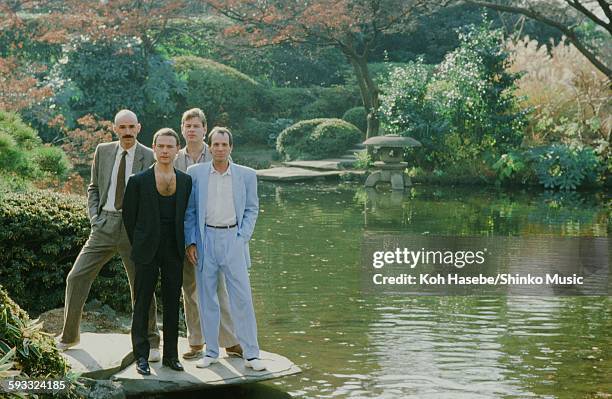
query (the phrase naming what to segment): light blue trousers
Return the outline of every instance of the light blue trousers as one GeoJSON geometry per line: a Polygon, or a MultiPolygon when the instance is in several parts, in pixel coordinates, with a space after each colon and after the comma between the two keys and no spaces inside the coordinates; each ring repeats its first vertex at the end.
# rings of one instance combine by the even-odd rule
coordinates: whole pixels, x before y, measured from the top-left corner
{"type": "Polygon", "coordinates": [[[257,328],[249,277],[244,252],[244,244],[237,235],[237,228],[221,229],[206,227],[206,236],[203,254],[198,254],[203,265],[202,270],[197,270],[197,284],[199,300],[200,317],[203,321],[202,329],[206,344],[206,356],[217,358],[219,354],[219,338],[220,308],[217,295],[218,273],[222,272],[225,276],[231,311],[231,317],[235,327],[235,333],[243,350],[243,358],[248,359],[259,357],[259,348],[257,338],[257,328]]]}

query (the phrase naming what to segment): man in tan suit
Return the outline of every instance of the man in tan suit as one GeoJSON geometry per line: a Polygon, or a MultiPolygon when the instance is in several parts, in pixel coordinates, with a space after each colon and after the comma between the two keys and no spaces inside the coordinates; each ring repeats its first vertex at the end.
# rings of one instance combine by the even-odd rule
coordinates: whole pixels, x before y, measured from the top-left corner
{"type": "MultiPolygon", "coordinates": [[[[174,163],[176,168],[184,172],[190,165],[212,161],[212,156],[204,139],[207,129],[206,117],[203,111],[196,107],[185,112],[182,117],[181,130],[186,142],[186,146],[180,150],[174,163]]],[[[201,357],[204,342],[199,314],[195,274],[195,266],[186,259],[183,269],[183,296],[188,339],[190,346],[189,352],[183,354],[184,359],[195,359],[201,357]]],[[[229,312],[230,306],[224,276],[220,272],[217,292],[221,310],[221,317],[219,335],[219,345],[226,348],[226,354],[237,356],[242,356],[242,349],[234,332],[234,326],[229,312]]]]}
{"type": "MultiPolygon", "coordinates": [[[[121,211],[126,184],[130,175],[140,172],[150,167],[155,162],[152,150],[137,142],[136,138],[141,128],[136,116],[131,110],[121,110],[115,116],[113,129],[120,140],[112,142],[99,144],[96,149],[91,171],[91,179],[88,188],[88,213],[91,225],[90,236],[78,256],[66,280],[66,287],[63,330],[57,346],[62,351],[79,344],[80,339],[79,329],[83,307],[89,293],[92,284],[102,267],[117,253],[121,256],[129,281],[132,304],[134,303],[134,289],[135,267],[130,257],[131,247],[123,224],[121,211]]],[[[156,325],[156,304],[154,298],[149,311],[148,335],[151,348],[150,361],[159,361],[159,332],[156,325]]]]}

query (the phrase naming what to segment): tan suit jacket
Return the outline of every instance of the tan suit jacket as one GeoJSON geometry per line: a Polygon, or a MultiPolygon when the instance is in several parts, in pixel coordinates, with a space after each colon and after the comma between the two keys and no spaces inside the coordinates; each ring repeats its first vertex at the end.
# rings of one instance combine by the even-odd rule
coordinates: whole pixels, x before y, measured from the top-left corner
{"type": "MultiPolygon", "coordinates": [[[[88,214],[91,221],[95,215],[99,215],[107,199],[110,185],[112,172],[115,160],[116,154],[120,146],[118,141],[99,144],[96,148],[91,170],[91,179],[88,188],[88,214]]],[[[140,172],[150,167],[155,162],[153,151],[140,143],[136,143],[136,149],[131,174],[140,172]]]]}

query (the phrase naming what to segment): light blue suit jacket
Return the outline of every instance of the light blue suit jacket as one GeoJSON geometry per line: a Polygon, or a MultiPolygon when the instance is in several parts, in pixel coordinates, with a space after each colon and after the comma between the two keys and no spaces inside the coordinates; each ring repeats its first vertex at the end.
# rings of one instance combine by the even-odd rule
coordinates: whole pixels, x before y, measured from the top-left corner
{"type": "MultiPolygon", "coordinates": [[[[244,251],[247,267],[251,266],[248,242],[253,234],[259,210],[259,202],[257,192],[257,180],[255,170],[237,164],[231,163],[233,202],[237,219],[238,228],[237,232],[239,239],[244,240],[244,251]]],[[[192,179],[192,189],[185,215],[185,243],[186,247],[193,244],[197,246],[198,258],[198,266],[202,271],[206,227],[205,225],[208,193],[208,182],[212,166],[211,162],[191,165],[187,170],[192,179]]]]}

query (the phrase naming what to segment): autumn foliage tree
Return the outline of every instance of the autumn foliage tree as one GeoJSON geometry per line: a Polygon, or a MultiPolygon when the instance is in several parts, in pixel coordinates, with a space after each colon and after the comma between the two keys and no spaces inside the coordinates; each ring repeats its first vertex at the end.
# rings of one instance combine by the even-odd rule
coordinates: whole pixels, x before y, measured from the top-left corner
{"type": "Polygon", "coordinates": [[[40,53],[33,57],[33,50],[40,50],[40,46],[51,46],[58,43],[59,37],[55,32],[39,20],[28,20],[21,16],[25,12],[30,12],[34,7],[33,2],[13,1],[2,1],[0,5],[0,110],[11,111],[19,111],[52,95],[52,90],[41,83],[41,77],[47,69],[43,58],[40,53]]]}
{"type": "Polygon", "coordinates": [[[229,18],[234,24],[225,30],[226,35],[254,46],[266,46],[286,43],[301,44],[310,44],[318,46],[332,46],[340,50],[352,67],[360,90],[362,101],[367,113],[367,137],[378,135],[380,123],[377,114],[379,103],[379,88],[372,78],[368,65],[368,59],[374,48],[378,45],[383,34],[404,30],[415,16],[440,6],[424,0],[315,0],[311,1],[287,0],[206,0],[206,3],[219,13],[229,18]]]}
{"type": "Polygon", "coordinates": [[[165,34],[169,20],[178,16],[183,11],[186,2],[181,0],[163,2],[152,0],[116,0],[110,1],[88,0],[45,0],[37,1],[8,0],[0,2],[0,109],[19,111],[52,95],[51,85],[44,81],[46,65],[56,63],[61,55],[61,46],[69,43],[76,37],[86,38],[94,42],[110,42],[119,38],[137,39],[145,56],[153,53],[158,42],[165,34]]]}

